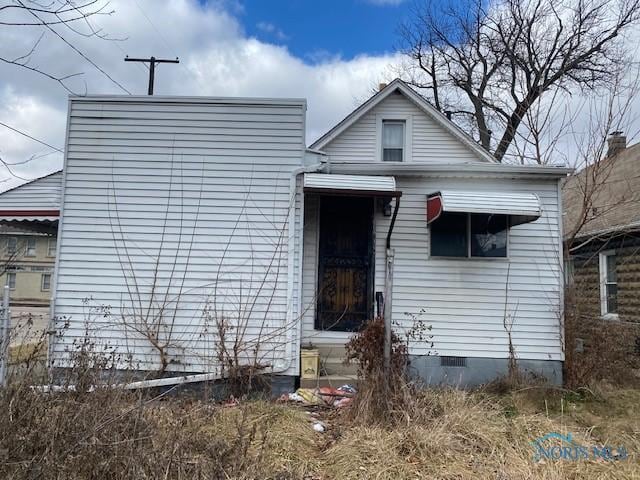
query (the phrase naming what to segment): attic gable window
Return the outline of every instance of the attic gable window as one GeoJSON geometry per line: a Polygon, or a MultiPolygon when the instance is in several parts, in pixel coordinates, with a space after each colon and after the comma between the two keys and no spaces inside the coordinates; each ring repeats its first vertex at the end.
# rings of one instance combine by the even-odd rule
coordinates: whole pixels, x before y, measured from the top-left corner
{"type": "Polygon", "coordinates": [[[404,161],[405,145],[405,132],[406,122],[403,120],[382,120],[382,160],[385,161],[400,162],[404,161]]]}

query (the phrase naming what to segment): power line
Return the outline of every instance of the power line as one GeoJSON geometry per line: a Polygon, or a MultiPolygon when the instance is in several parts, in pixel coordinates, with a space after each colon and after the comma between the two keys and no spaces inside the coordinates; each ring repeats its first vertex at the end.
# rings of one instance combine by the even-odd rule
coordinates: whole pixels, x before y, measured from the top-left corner
{"type": "Polygon", "coordinates": [[[170,45],[164,36],[161,32],[150,19],[142,8],[137,0],[134,0],[135,4],[147,21],[152,27],[158,35],[159,37],[168,48],[173,51],[174,55],[176,53],[175,49],[170,45]]]}
{"type": "Polygon", "coordinates": [[[131,95],[131,92],[116,80],[112,77],[103,69],[82,52],[76,47],[68,41],[59,33],[55,30],[20,0],[18,0],[21,6],[26,10],[33,16],[40,21],[40,23],[59,38],[79,55],[93,66],[105,76],[113,83],[128,94],[131,95]]]}
{"type": "Polygon", "coordinates": [[[6,124],[0,121],[0,125],[19,134],[36,142],[48,147],[61,153],[65,152],[61,149],[51,145],[46,142],[24,132],[18,129],[6,124]]]}
{"type": "MultiPolygon", "coordinates": [[[[160,29],[159,30],[154,23],[146,13],[138,1],[139,0],[134,0],[137,7],[141,13],[147,21],[155,31],[158,36],[168,49],[173,52],[177,59],[178,55],[177,54],[178,52],[167,40],[160,29]]],[[[192,73],[188,67],[183,63],[179,64],[190,74],[192,73]]]]}

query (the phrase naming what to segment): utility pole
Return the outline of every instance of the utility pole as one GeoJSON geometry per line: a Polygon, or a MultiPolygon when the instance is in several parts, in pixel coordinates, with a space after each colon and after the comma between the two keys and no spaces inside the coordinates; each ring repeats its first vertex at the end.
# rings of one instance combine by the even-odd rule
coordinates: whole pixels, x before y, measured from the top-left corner
{"type": "Polygon", "coordinates": [[[136,62],[149,63],[149,76],[148,95],[153,95],[155,70],[155,65],[161,63],[171,63],[176,64],[180,62],[177,56],[175,60],[165,59],[157,59],[156,57],[144,58],[129,58],[127,55],[124,60],[126,62],[136,62]]]}

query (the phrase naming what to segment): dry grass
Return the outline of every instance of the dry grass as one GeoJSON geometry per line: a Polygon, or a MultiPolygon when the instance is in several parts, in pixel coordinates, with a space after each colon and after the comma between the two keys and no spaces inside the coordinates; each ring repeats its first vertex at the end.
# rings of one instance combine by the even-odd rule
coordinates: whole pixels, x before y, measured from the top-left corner
{"type": "Polygon", "coordinates": [[[168,478],[248,478],[387,479],[410,478],[447,479],[599,479],[640,479],[640,392],[603,386],[578,394],[536,388],[502,395],[452,390],[425,391],[417,395],[401,419],[392,426],[368,425],[334,413],[325,419],[330,429],[322,435],[313,431],[310,414],[298,408],[255,400],[232,408],[182,397],[145,398],[137,394],[109,391],[49,395],[30,391],[14,392],[11,400],[5,393],[0,404],[0,479],[168,478]],[[625,445],[631,456],[625,461],[560,461],[534,462],[530,441],[551,431],[572,432],[579,443],[625,445]]]}
{"type": "Polygon", "coordinates": [[[408,478],[448,479],[557,479],[608,478],[625,479],[640,478],[640,437],[638,428],[640,421],[640,391],[605,390],[594,398],[569,400],[553,391],[539,392],[523,391],[500,396],[451,390],[425,392],[416,399],[415,409],[418,413],[404,424],[389,428],[361,425],[345,428],[344,435],[327,453],[331,460],[324,471],[329,478],[376,478],[385,479],[408,478]],[[530,441],[548,432],[572,433],[577,442],[586,445],[610,444],[614,446],[624,445],[630,453],[630,459],[615,462],[595,461],[558,461],[534,462],[530,441]],[[426,414],[420,415],[420,405],[426,414]]]}

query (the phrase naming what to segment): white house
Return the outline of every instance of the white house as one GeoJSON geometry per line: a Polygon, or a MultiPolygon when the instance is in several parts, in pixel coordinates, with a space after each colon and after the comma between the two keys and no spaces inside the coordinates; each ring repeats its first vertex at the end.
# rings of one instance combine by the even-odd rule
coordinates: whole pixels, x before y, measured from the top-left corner
{"type": "Polygon", "coordinates": [[[312,342],[326,358],[326,374],[336,373],[346,341],[363,323],[382,311],[387,298],[387,314],[400,335],[419,322],[431,327],[432,340],[409,343],[413,371],[429,381],[469,385],[489,380],[507,371],[510,335],[520,366],[560,382],[563,357],[562,331],[561,212],[559,181],[569,171],[558,167],[501,165],[404,83],[395,79],[307,149],[305,141],[306,101],[291,99],[99,96],[70,98],[53,311],[55,331],[50,354],[62,366],[85,336],[118,356],[119,366],[163,371],[165,376],[195,374],[194,379],[220,376],[233,363],[255,363],[287,380],[300,375],[300,347],[312,342]],[[387,280],[384,269],[393,259],[393,274],[387,280]]]}

